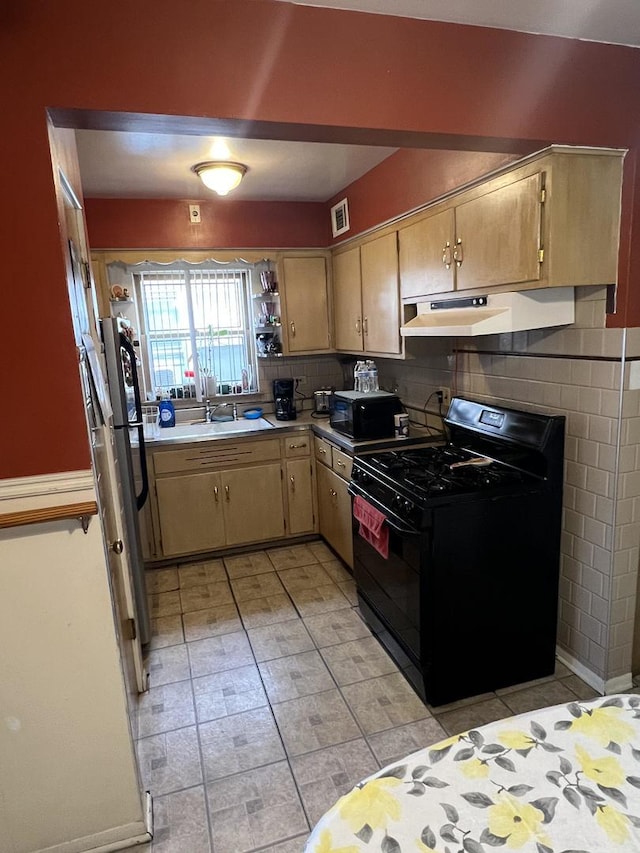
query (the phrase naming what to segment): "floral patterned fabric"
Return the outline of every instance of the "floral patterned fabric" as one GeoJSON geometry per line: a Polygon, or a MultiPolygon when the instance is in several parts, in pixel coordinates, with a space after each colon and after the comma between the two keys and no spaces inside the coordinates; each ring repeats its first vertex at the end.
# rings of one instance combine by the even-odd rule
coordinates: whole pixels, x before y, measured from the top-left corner
{"type": "Polygon", "coordinates": [[[530,853],[608,853],[612,851],[640,851],[640,695],[617,695],[584,702],[578,701],[502,720],[450,738],[398,761],[363,781],[339,801],[320,819],[305,847],[306,853],[430,853],[487,853],[500,849],[530,853]]]}

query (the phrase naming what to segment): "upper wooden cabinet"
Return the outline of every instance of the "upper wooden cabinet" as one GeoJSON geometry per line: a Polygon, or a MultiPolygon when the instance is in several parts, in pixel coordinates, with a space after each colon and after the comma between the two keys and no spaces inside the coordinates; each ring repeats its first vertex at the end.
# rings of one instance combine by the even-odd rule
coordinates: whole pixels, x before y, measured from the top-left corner
{"type": "Polygon", "coordinates": [[[282,260],[282,269],[280,278],[281,306],[284,328],[283,342],[286,353],[292,354],[327,351],[331,348],[329,314],[329,301],[327,271],[327,261],[324,256],[312,257],[285,256],[282,260]]]}
{"type": "Polygon", "coordinates": [[[466,295],[478,295],[488,287],[515,290],[545,287],[612,283],[616,282],[622,172],[622,152],[600,149],[581,149],[556,146],[548,149],[467,188],[409,218],[398,232],[401,296],[406,303],[453,291],[464,291],[466,295]]]}
{"type": "Polygon", "coordinates": [[[400,312],[397,239],[396,232],[392,231],[368,241],[359,246],[334,255],[334,324],[336,349],[374,354],[397,354],[401,352],[401,342],[399,334],[400,312]]]}

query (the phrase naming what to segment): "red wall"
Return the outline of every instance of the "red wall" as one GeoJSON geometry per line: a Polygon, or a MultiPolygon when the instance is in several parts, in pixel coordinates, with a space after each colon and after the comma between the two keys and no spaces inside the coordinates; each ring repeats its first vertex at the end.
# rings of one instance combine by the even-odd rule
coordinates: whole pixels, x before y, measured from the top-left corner
{"type": "Polygon", "coordinates": [[[200,205],[201,223],[190,224],[188,210],[189,200],[109,199],[86,199],[85,206],[89,237],[92,248],[259,248],[263,247],[274,248],[326,247],[330,236],[330,220],[325,205],[316,203],[250,202],[228,199],[208,202],[196,201],[200,205]]]}
{"type": "Polygon", "coordinates": [[[349,205],[350,231],[331,241],[337,243],[409,211],[413,210],[446,193],[517,158],[516,155],[453,151],[439,151],[406,149],[398,151],[333,197],[328,203],[328,208],[347,196],[349,205]]]}
{"type": "MultiPolygon", "coordinates": [[[[45,119],[46,108],[55,108],[58,121],[125,128],[132,125],[120,114],[136,113],[138,126],[149,129],[145,114],[156,129],[174,127],[173,116],[190,116],[190,128],[285,138],[344,140],[468,150],[505,151],[534,147],[546,142],[638,147],[640,120],[640,51],[628,48],[476,28],[254,0],[191,0],[187,6],[168,0],[112,0],[108,5],[76,0],[5,0],[0,13],[0,54],[5,73],[0,76],[3,132],[0,136],[0,184],[3,189],[4,222],[0,232],[5,312],[0,363],[6,415],[0,420],[0,476],[10,477],[86,467],[88,456],[75,361],[45,119]],[[20,402],[9,401],[8,392],[25,386],[40,393],[20,395],[20,402]],[[93,111],[109,111],[100,123],[93,111]],[[44,429],[44,412],[53,414],[44,429]]],[[[640,298],[626,277],[636,269],[627,256],[621,264],[619,324],[640,323],[640,298]]],[[[640,229],[633,217],[638,176],[634,170],[633,186],[625,189],[627,247],[637,253],[640,229]]]]}

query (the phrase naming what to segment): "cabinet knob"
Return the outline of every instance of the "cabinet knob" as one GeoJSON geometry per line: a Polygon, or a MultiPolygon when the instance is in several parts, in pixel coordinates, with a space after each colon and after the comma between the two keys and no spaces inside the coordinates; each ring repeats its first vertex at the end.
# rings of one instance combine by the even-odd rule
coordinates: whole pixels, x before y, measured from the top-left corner
{"type": "Polygon", "coordinates": [[[330,493],[333,498],[335,498],[337,497],[337,493],[334,489],[330,489],[330,493]]]}
{"type": "Polygon", "coordinates": [[[124,547],[124,542],[120,539],[116,539],[112,544],[112,548],[113,552],[119,555],[123,553],[124,547]]]}
{"type": "Polygon", "coordinates": [[[455,246],[453,253],[453,258],[458,268],[462,265],[464,259],[463,254],[463,247],[461,238],[457,238],[455,246]]]}
{"type": "Polygon", "coordinates": [[[225,497],[227,502],[231,501],[230,500],[230,490],[228,485],[225,485],[225,497]]]}
{"type": "Polygon", "coordinates": [[[295,491],[295,478],[292,474],[289,479],[290,479],[291,487],[292,491],[295,491]]]}
{"type": "Polygon", "coordinates": [[[452,251],[450,241],[447,241],[442,251],[442,262],[445,266],[447,270],[450,269],[452,261],[452,251]]]}

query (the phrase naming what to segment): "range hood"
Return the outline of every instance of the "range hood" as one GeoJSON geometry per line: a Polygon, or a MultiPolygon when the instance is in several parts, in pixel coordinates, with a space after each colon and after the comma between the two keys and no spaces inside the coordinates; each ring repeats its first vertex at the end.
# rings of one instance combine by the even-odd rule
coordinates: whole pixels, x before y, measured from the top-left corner
{"type": "Polygon", "coordinates": [[[430,336],[474,336],[503,333],[573,324],[575,316],[573,287],[554,287],[527,291],[490,294],[483,296],[452,298],[416,304],[417,315],[400,328],[401,335],[405,337],[430,336]]]}

